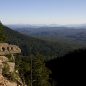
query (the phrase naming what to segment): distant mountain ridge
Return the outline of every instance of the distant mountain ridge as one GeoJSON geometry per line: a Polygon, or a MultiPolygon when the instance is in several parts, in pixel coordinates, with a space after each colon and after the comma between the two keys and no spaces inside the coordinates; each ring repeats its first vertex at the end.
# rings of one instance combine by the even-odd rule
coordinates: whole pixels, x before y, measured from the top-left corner
{"type": "Polygon", "coordinates": [[[71,27],[76,29],[81,28],[86,28],[86,24],[67,24],[63,25],[57,24],[8,24],[10,25],[5,25],[13,29],[20,28],[34,28],[47,27],[58,27],[56,28],[61,27],[66,27],[67,29],[67,27],[71,28],[71,27]]]}
{"type": "Polygon", "coordinates": [[[66,40],[74,42],[77,42],[85,45],[86,43],[86,24],[82,24],[80,25],[75,25],[74,27],[72,26],[68,26],[62,27],[64,26],[52,27],[46,27],[48,26],[43,27],[45,26],[41,27],[36,28],[38,27],[33,28],[35,27],[18,27],[20,28],[17,27],[11,28],[23,34],[32,36],[33,37],[39,38],[44,40],[48,40],[52,41],[52,40],[56,42],[57,40],[58,42],[58,39],[66,40]]]}

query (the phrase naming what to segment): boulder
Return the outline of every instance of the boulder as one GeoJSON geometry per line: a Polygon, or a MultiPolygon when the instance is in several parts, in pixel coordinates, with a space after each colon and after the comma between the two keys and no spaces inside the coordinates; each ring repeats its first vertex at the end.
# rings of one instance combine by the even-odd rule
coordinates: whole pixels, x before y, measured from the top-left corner
{"type": "Polygon", "coordinates": [[[5,56],[0,56],[0,60],[3,62],[8,62],[8,58],[5,56]]]}

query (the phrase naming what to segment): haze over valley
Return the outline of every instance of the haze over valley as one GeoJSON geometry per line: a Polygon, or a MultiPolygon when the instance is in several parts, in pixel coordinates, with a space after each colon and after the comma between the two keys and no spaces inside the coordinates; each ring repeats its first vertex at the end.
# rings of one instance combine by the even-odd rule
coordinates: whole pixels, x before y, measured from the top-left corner
{"type": "Polygon", "coordinates": [[[12,29],[17,31],[23,34],[34,37],[45,40],[57,42],[55,41],[63,41],[76,42],[78,45],[79,43],[85,45],[86,43],[86,28],[85,24],[81,24],[83,25],[65,25],[67,26],[63,25],[64,26],[60,25],[8,25],[8,27],[12,28],[12,29]]]}

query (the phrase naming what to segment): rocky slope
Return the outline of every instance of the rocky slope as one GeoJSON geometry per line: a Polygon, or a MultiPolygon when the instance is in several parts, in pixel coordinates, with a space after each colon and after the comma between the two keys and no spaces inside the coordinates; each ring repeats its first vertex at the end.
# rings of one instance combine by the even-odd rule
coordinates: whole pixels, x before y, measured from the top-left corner
{"type": "Polygon", "coordinates": [[[21,51],[21,50],[18,46],[14,45],[10,45],[7,43],[0,43],[0,86],[20,86],[18,85],[23,86],[19,84],[21,83],[22,84],[20,81],[22,80],[20,78],[18,72],[16,72],[17,70],[15,68],[15,59],[14,61],[15,57],[14,59],[14,53],[20,53],[21,51]],[[6,55],[8,55],[11,54],[10,59],[9,56],[6,55]]]}

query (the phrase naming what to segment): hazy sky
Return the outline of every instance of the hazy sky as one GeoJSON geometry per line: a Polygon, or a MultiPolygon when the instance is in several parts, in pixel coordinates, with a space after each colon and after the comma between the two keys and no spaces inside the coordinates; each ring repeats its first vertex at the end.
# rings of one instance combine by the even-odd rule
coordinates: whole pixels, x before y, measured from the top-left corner
{"type": "Polygon", "coordinates": [[[79,24],[86,23],[86,0],[0,0],[0,19],[1,19],[3,23],[8,24],[79,24]]]}

